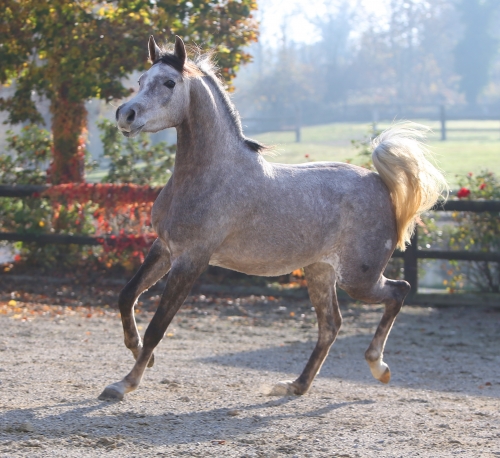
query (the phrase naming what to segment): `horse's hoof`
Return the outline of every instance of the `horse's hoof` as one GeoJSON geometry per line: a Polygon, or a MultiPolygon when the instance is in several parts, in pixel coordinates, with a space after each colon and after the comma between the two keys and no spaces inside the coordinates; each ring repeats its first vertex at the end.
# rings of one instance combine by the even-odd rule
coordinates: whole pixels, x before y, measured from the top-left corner
{"type": "Polygon", "coordinates": [[[383,383],[385,384],[389,383],[389,382],[391,378],[391,373],[389,368],[388,366],[382,375],[378,380],[383,383]]]}
{"type": "Polygon", "coordinates": [[[374,378],[385,384],[389,383],[391,377],[391,373],[388,365],[380,359],[372,362],[368,360],[368,363],[372,374],[374,378]]]}
{"type": "Polygon", "coordinates": [[[281,381],[274,386],[269,393],[270,396],[287,396],[300,395],[304,393],[298,388],[294,382],[290,381],[281,381]]]}
{"type": "Polygon", "coordinates": [[[108,385],[100,395],[98,398],[99,400],[110,401],[122,401],[124,397],[124,392],[122,388],[116,384],[112,384],[114,385],[108,385]]]}
{"type": "Polygon", "coordinates": [[[154,354],[152,354],[148,362],[147,367],[150,368],[154,366],[154,354]]]}

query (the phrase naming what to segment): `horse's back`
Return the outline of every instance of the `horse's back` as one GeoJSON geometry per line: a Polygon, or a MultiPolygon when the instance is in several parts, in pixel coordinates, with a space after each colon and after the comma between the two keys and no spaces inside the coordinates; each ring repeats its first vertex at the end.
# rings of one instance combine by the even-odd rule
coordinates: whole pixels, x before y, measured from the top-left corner
{"type": "MultiPolygon", "coordinates": [[[[277,164],[272,166],[275,174],[269,185],[267,197],[262,197],[268,201],[267,207],[272,215],[285,213],[292,218],[288,223],[293,226],[295,221],[302,221],[306,220],[320,226],[335,227],[339,230],[357,225],[373,229],[374,224],[378,221],[382,223],[389,221],[392,227],[394,216],[391,199],[388,189],[377,174],[366,169],[349,164],[330,162],[313,163],[292,165],[277,164]]],[[[268,209],[266,216],[270,217],[268,209]]]]}

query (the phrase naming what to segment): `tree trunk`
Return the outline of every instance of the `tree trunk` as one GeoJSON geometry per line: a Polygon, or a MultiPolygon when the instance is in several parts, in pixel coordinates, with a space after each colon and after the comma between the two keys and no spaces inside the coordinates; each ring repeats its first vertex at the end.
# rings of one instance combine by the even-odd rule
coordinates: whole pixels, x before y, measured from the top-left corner
{"type": "Polygon", "coordinates": [[[85,145],[83,137],[87,123],[87,112],[85,106],[84,101],[74,101],[67,97],[67,90],[63,87],[57,93],[51,104],[52,120],[52,129],[54,146],[53,153],[53,158],[49,174],[49,180],[52,184],[75,183],[79,183],[84,181],[84,171],[85,145]]]}

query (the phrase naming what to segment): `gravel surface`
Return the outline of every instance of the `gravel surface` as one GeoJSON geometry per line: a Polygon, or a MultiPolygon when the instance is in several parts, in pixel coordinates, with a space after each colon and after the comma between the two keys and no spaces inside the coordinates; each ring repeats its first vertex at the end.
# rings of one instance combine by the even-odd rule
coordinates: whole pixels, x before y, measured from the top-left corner
{"type": "MultiPolygon", "coordinates": [[[[111,308],[51,305],[50,296],[33,303],[13,293],[0,304],[0,431],[0,456],[67,457],[97,456],[122,457],[176,456],[199,457],[445,457],[449,456],[500,457],[500,309],[458,308],[438,309],[404,306],[389,339],[385,354],[392,371],[392,382],[386,386],[373,379],[363,357],[381,315],[381,307],[347,303],[342,308],[345,324],[310,392],[302,397],[272,397],[267,394],[275,382],[295,378],[303,368],[316,340],[315,315],[308,300],[277,299],[272,297],[221,298],[191,297],[174,321],[156,352],[155,367],[147,371],[139,389],[118,403],[101,402],[96,399],[105,386],[122,378],[133,365],[132,355],[124,346],[119,315],[111,308]]],[[[145,329],[158,296],[152,295],[142,303],[138,319],[142,333],[145,329]]]]}

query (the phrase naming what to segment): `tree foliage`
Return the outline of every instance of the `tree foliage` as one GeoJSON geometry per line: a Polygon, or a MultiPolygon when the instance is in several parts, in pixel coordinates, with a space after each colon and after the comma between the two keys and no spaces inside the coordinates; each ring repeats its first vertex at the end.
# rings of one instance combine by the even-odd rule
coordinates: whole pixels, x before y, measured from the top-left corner
{"type": "Polygon", "coordinates": [[[0,183],[5,184],[21,184],[40,185],[46,183],[46,172],[44,167],[50,158],[52,147],[52,139],[49,132],[34,125],[28,125],[23,128],[20,134],[16,135],[11,130],[7,131],[7,148],[12,154],[0,156],[0,183]]]}
{"type": "Polygon", "coordinates": [[[458,6],[464,28],[462,39],[455,48],[455,64],[456,70],[461,77],[460,88],[465,94],[468,104],[474,105],[480,92],[488,82],[490,66],[494,56],[498,51],[499,41],[493,37],[491,27],[495,18],[498,23],[498,17],[494,13],[500,13],[500,9],[497,0],[460,0],[458,6]]]}
{"type": "Polygon", "coordinates": [[[307,123],[337,117],[342,111],[347,115],[360,116],[367,105],[393,107],[395,111],[404,112],[409,105],[461,105],[465,99],[475,99],[490,79],[489,93],[498,97],[498,78],[487,72],[500,66],[500,54],[495,58],[496,45],[492,48],[490,43],[495,43],[494,34],[500,39],[500,30],[493,28],[500,20],[500,3],[496,0],[394,0],[388,1],[385,12],[371,12],[360,2],[341,0],[330,0],[320,15],[314,17],[314,12],[304,7],[303,12],[311,16],[310,21],[316,30],[315,39],[293,42],[292,29],[293,19],[285,17],[282,29],[282,39],[260,52],[261,47],[255,46],[255,64],[242,71],[238,77],[240,109],[246,118],[287,116],[293,108],[293,102],[300,102],[303,120],[307,123]],[[474,93],[467,94],[469,85],[474,93]]]}
{"type": "Polygon", "coordinates": [[[54,154],[51,178],[54,183],[83,181],[83,155],[80,137],[86,126],[86,112],[84,102],[91,98],[110,100],[128,95],[131,91],[122,84],[123,77],[132,71],[146,67],[147,51],[146,41],[150,33],[167,40],[173,33],[182,36],[186,41],[216,49],[222,74],[229,82],[241,63],[248,61],[251,57],[242,49],[257,37],[257,25],[251,14],[256,7],[255,0],[161,0],[154,2],[147,0],[125,0],[109,1],[81,0],[77,2],[69,0],[4,0],[0,24],[0,82],[7,85],[15,84],[14,96],[6,100],[0,100],[0,109],[8,110],[10,123],[42,121],[36,105],[36,94],[50,101],[54,142],[54,154]]]}
{"type": "Polygon", "coordinates": [[[133,138],[125,139],[113,123],[108,120],[103,120],[97,124],[102,133],[100,137],[103,143],[103,157],[109,160],[108,172],[102,179],[102,183],[131,183],[141,185],[165,185],[170,176],[170,169],[174,166],[175,145],[168,145],[163,141],[152,146],[149,136],[144,132],[133,138]]]}

